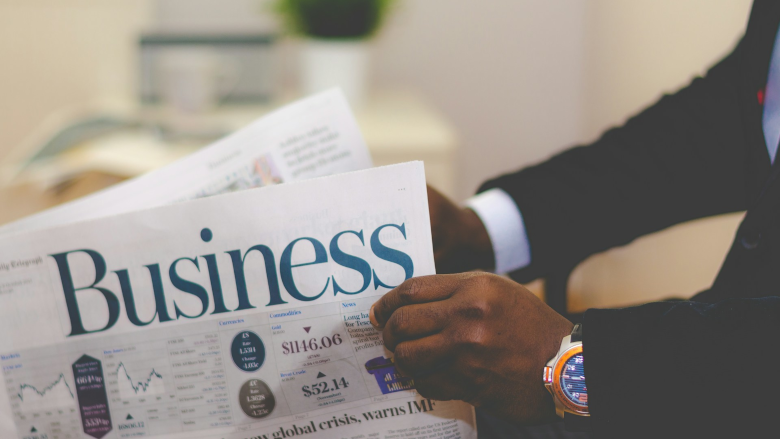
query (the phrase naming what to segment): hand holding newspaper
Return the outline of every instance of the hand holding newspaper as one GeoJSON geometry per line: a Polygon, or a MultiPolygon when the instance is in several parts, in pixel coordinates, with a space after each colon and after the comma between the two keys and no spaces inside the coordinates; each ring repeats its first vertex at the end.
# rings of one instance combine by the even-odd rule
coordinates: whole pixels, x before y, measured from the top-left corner
{"type": "MultiPolygon", "coordinates": [[[[139,210],[108,217],[98,214],[79,218],[69,206],[30,227],[19,222],[18,230],[30,230],[0,238],[0,360],[4,381],[0,398],[0,411],[14,423],[1,437],[38,438],[128,438],[132,437],[241,439],[306,437],[315,438],[476,438],[474,409],[466,403],[432,401],[415,394],[413,380],[399,375],[379,333],[369,323],[368,310],[378,297],[412,276],[435,274],[423,168],[420,162],[355,172],[139,210]],[[41,230],[43,223],[59,225],[41,230]]],[[[150,198],[135,189],[147,183],[135,181],[121,189],[132,200],[150,198]]],[[[175,191],[167,191],[165,203],[176,200],[175,191]]],[[[134,201],[136,210],[147,201],[134,201]]]]}

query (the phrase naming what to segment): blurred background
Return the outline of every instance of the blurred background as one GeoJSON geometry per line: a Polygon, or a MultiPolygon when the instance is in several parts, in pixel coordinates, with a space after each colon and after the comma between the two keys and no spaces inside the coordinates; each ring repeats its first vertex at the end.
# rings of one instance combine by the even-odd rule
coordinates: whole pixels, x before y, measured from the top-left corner
{"type": "MultiPolygon", "coordinates": [[[[408,0],[367,2],[379,9],[334,29],[317,1],[218,0],[0,0],[0,224],[161,166],[253,120],[278,105],[337,82],[349,96],[377,164],[425,159],[430,183],[458,201],[466,199],[487,178],[534,163],[570,146],[594,140],[604,129],[620,123],[667,92],[678,89],[730,51],[744,31],[751,0],[503,0],[408,0]],[[119,127],[143,127],[134,135],[105,136],[119,127]],[[41,166],[20,170],[40,157],[41,166]]],[[[687,297],[710,284],[731,240],[739,214],[682,225],[594,257],[579,266],[568,280],[571,311],[591,306],[615,306],[671,296],[687,297]]]]}

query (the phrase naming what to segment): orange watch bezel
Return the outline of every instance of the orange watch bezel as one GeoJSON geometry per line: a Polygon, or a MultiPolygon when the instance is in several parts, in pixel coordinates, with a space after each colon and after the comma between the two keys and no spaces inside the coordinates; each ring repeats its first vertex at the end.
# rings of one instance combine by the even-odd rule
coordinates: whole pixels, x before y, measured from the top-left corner
{"type": "Polygon", "coordinates": [[[566,410],[576,413],[589,415],[588,406],[586,405],[576,404],[567,397],[561,386],[561,373],[567,361],[574,356],[583,352],[582,344],[571,347],[561,354],[556,363],[553,372],[552,388],[556,398],[564,406],[566,410]]]}

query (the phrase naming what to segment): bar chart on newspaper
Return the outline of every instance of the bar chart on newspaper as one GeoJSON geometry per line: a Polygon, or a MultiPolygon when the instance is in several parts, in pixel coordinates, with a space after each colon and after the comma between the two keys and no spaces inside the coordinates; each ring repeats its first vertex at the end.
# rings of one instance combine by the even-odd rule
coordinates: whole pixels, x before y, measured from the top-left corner
{"type": "Polygon", "coordinates": [[[17,261],[15,268],[0,269],[0,359],[5,392],[18,439],[216,438],[237,439],[308,437],[313,438],[432,438],[471,439],[477,437],[473,406],[457,401],[433,401],[416,393],[414,380],[400,375],[379,331],[370,326],[369,310],[378,297],[413,276],[435,274],[423,165],[416,162],[211,197],[0,238],[0,261],[17,261]]]}

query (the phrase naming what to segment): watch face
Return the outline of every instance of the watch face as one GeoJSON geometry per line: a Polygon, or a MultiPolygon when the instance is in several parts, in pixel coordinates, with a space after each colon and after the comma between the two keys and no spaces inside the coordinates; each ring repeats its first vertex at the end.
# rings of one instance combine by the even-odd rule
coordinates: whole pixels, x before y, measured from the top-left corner
{"type": "Polygon", "coordinates": [[[585,383],[583,354],[581,352],[572,356],[565,362],[561,371],[560,380],[560,387],[565,397],[575,404],[581,406],[588,406],[588,401],[587,388],[585,383]]]}

